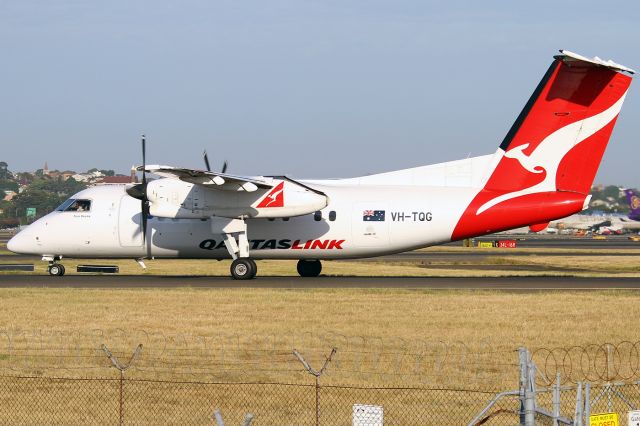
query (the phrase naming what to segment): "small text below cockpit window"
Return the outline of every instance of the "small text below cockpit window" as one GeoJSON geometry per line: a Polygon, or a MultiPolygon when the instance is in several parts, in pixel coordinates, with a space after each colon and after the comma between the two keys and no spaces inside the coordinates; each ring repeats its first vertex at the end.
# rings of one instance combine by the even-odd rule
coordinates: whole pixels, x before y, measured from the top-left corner
{"type": "Polygon", "coordinates": [[[83,199],[68,199],[61,205],[56,209],[57,211],[74,212],[87,212],[91,210],[91,200],[83,199]]]}

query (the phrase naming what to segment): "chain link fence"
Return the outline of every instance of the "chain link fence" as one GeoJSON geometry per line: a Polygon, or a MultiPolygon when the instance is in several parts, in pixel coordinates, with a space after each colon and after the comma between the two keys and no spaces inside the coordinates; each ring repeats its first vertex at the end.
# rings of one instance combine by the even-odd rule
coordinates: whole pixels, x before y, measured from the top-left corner
{"type": "MultiPolygon", "coordinates": [[[[241,425],[249,412],[253,415],[252,425],[445,425],[584,424],[590,412],[626,412],[640,406],[639,362],[635,342],[554,349],[537,348],[528,353],[507,347],[511,342],[470,347],[458,342],[430,342],[331,335],[286,338],[227,336],[223,337],[177,336],[126,335],[124,339],[99,333],[93,342],[82,333],[63,335],[38,332],[0,331],[0,424],[23,425],[43,424],[216,425],[214,410],[220,410],[226,425],[241,425]]],[[[622,414],[620,425],[626,425],[626,417],[622,414]]]]}

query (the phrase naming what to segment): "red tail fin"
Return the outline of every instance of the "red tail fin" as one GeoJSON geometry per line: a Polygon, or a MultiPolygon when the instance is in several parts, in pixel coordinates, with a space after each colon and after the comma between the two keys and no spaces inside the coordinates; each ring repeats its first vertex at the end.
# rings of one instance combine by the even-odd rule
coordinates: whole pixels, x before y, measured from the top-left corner
{"type": "Polygon", "coordinates": [[[502,155],[483,189],[470,204],[454,231],[454,239],[478,233],[485,233],[543,222],[565,216],[581,210],[596,173],[631,81],[630,77],[619,71],[633,71],[614,63],[585,58],[569,52],[562,52],[554,61],[501,144],[502,155]]]}

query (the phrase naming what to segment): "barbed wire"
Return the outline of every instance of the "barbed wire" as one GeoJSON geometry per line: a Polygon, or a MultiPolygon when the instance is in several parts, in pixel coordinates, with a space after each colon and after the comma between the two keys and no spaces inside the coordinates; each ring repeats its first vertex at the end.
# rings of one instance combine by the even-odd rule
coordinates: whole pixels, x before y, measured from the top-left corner
{"type": "Polygon", "coordinates": [[[623,341],[616,343],[590,344],[578,346],[547,348],[538,348],[532,351],[532,359],[536,365],[538,372],[538,381],[545,385],[551,384],[555,380],[556,374],[560,372],[562,383],[576,383],[580,381],[599,382],[627,381],[640,378],[640,342],[623,341]]]}
{"type": "Polygon", "coordinates": [[[214,378],[261,373],[266,375],[289,374],[300,370],[291,354],[291,348],[295,347],[304,352],[306,358],[313,363],[323,362],[328,347],[337,347],[338,353],[327,372],[327,378],[340,378],[348,374],[352,379],[409,380],[421,384],[442,383],[453,378],[469,381],[481,381],[498,370],[511,375],[515,360],[514,351],[515,344],[509,346],[503,341],[498,345],[487,340],[481,341],[471,347],[462,341],[432,341],[399,337],[353,336],[332,332],[323,333],[259,334],[246,335],[219,333],[211,335],[173,334],[157,331],[116,329],[108,332],[100,329],[63,331],[57,330],[42,330],[0,329],[0,371],[22,372],[34,370],[75,371],[83,369],[92,370],[110,367],[100,347],[105,343],[116,357],[128,357],[132,348],[141,343],[145,349],[132,367],[132,371],[143,374],[172,375],[207,375],[214,378]]]}
{"type": "MultiPolygon", "coordinates": [[[[339,350],[326,374],[327,379],[338,379],[348,376],[355,380],[410,380],[421,385],[452,382],[516,382],[514,370],[518,365],[515,342],[482,340],[471,346],[462,341],[432,341],[400,337],[352,336],[338,333],[260,334],[245,335],[220,333],[211,335],[173,334],[157,331],[116,329],[108,332],[100,329],[71,331],[0,329],[0,372],[59,371],[78,372],[84,370],[88,372],[111,368],[100,347],[107,345],[116,357],[128,357],[135,345],[142,344],[145,349],[132,367],[132,371],[143,374],[189,376],[205,375],[212,378],[261,374],[268,377],[299,373],[297,362],[291,354],[291,348],[298,348],[312,364],[324,362],[327,348],[334,347],[339,350]]],[[[548,385],[555,381],[556,374],[560,373],[563,383],[575,383],[579,381],[606,382],[640,378],[640,342],[625,341],[617,343],[588,344],[566,347],[537,347],[530,352],[537,367],[539,384],[548,385]]]]}

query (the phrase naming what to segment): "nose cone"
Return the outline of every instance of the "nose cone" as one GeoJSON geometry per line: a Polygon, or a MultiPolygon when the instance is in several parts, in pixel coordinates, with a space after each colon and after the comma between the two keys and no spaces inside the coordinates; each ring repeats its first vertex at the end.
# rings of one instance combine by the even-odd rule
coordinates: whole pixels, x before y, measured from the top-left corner
{"type": "Polygon", "coordinates": [[[15,253],[22,254],[31,254],[35,248],[35,244],[32,238],[28,234],[24,232],[20,232],[8,241],[7,245],[7,249],[15,253]]]}

